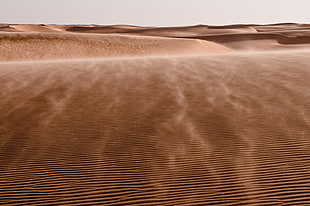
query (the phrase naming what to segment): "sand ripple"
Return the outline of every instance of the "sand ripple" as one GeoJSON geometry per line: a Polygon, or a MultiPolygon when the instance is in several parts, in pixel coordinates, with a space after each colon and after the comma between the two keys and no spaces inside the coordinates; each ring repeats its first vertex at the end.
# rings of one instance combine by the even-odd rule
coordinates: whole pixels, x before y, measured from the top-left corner
{"type": "Polygon", "coordinates": [[[307,205],[310,200],[310,83],[309,51],[298,52],[290,52],[181,57],[154,57],[119,59],[102,59],[71,61],[55,61],[20,63],[0,63],[0,204],[7,205],[214,205],[307,205]]]}

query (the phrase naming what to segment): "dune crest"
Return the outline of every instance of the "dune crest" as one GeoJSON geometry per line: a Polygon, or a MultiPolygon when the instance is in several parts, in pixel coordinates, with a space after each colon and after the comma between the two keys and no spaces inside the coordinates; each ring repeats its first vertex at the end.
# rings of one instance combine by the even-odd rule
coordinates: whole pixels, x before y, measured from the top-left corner
{"type": "Polygon", "coordinates": [[[0,28],[0,32],[21,32],[52,33],[57,32],[61,37],[60,33],[83,34],[109,34],[114,35],[119,34],[136,37],[138,36],[143,37],[167,37],[184,39],[184,38],[205,40],[214,42],[230,49],[240,51],[253,51],[257,50],[261,51],[268,50],[278,50],[301,49],[310,48],[310,24],[280,23],[279,24],[261,25],[252,24],[238,25],[215,26],[203,25],[172,27],[145,27],[129,25],[111,25],[107,26],[99,25],[32,25],[16,25],[3,24],[0,28]]]}
{"type": "Polygon", "coordinates": [[[51,27],[44,25],[30,25],[24,24],[26,25],[11,25],[9,26],[19,31],[26,32],[45,32],[49,33],[52,32],[56,32],[57,30],[51,28],[51,27]]]}

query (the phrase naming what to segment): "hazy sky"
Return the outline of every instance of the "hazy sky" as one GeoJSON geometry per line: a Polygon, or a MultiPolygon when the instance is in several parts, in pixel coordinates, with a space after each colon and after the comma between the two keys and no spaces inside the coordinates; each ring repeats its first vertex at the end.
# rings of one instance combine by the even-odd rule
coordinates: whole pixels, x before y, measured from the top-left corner
{"type": "Polygon", "coordinates": [[[290,22],[310,23],[310,0],[0,0],[0,23],[43,23],[66,24],[124,24],[141,25],[158,26],[181,25],[205,24],[214,25],[232,24],[243,23],[267,23],[290,22]]]}

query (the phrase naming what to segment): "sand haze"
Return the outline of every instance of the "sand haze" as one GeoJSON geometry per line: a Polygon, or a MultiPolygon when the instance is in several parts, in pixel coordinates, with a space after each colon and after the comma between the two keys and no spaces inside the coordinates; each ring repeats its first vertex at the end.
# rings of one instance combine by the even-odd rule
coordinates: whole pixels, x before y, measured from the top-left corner
{"type": "Polygon", "coordinates": [[[33,25],[1,24],[0,32],[0,204],[5,205],[253,205],[308,205],[310,199],[310,25],[302,24],[247,25],[215,26],[200,25],[183,27],[147,27],[120,25],[114,26],[84,25],[33,25]]]}

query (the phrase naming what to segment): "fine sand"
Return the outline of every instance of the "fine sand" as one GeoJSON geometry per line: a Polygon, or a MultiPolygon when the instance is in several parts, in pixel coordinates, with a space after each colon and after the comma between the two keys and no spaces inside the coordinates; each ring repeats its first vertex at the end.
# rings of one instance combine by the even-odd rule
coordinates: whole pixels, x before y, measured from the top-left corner
{"type": "Polygon", "coordinates": [[[110,26],[88,25],[0,25],[0,205],[254,205],[309,205],[310,198],[310,25],[292,24],[212,26],[201,25],[186,27],[155,28],[122,25],[110,26]]]}

